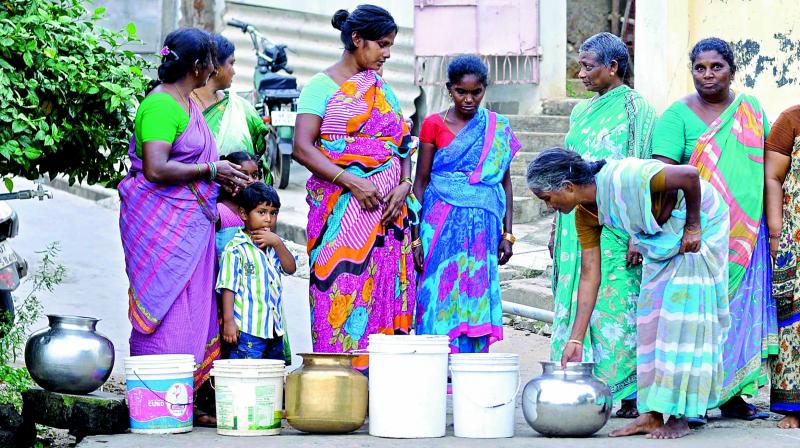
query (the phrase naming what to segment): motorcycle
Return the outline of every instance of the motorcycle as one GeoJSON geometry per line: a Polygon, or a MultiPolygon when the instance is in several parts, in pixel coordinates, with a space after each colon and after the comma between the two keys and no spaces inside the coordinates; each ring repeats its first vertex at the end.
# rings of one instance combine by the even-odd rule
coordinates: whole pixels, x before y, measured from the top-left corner
{"type": "Polygon", "coordinates": [[[240,29],[250,36],[257,60],[254,75],[255,107],[269,127],[269,132],[266,137],[266,152],[259,157],[265,173],[271,173],[273,184],[281,189],[285,189],[289,182],[295,121],[297,113],[297,100],[300,95],[295,77],[279,74],[280,70],[291,76],[293,69],[289,66],[286,51],[288,46],[273,43],[253,26],[233,18],[226,24],[240,29]]]}
{"type": "MultiPolygon", "coordinates": [[[[18,233],[19,221],[16,213],[13,208],[4,202],[0,202],[0,337],[3,336],[4,327],[14,322],[14,305],[12,293],[20,284],[21,279],[27,275],[28,269],[27,261],[13,250],[9,240],[14,238],[18,233]]],[[[53,197],[52,192],[45,190],[40,182],[36,190],[23,190],[15,192],[0,194],[0,201],[37,198],[41,201],[53,197]]]]}

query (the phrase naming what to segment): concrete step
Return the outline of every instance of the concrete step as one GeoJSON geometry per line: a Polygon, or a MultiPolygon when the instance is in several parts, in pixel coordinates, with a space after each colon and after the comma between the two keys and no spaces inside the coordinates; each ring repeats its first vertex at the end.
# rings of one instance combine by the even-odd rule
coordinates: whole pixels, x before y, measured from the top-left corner
{"type": "Polygon", "coordinates": [[[543,277],[537,277],[535,278],[528,278],[509,280],[501,282],[501,289],[502,299],[505,301],[533,307],[551,311],[554,309],[554,302],[549,278],[543,277]]]}
{"type": "Polygon", "coordinates": [[[551,213],[547,208],[544,202],[534,197],[514,197],[514,216],[513,220],[514,224],[522,224],[531,223],[551,213]]]}
{"type": "Polygon", "coordinates": [[[532,196],[532,194],[527,187],[527,183],[526,176],[521,174],[517,175],[512,174],[511,179],[514,193],[515,201],[519,197],[524,197],[528,198],[532,196]]]}
{"type": "Polygon", "coordinates": [[[527,173],[527,168],[530,162],[534,160],[538,155],[541,151],[530,151],[525,150],[518,152],[512,161],[510,167],[512,177],[513,176],[525,176],[527,173]]]}
{"type": "Polygon", "coordinates": [[[546,115],[569,116],[575,105],[582,100],[577,98],[560,98],[556,99],[543,100],[542,106],[543,114],[546,115]]]}
{"type": "Polygon", "coordinates": [[[567,133],[569,126],[569,118],[564,116],[542,115],[508,115],[510,125],[516,133],[523,132],[546,132],[567,133]]]}
{"type": "Polygon", "coordinates": [[[558,132],[526,132],[528,131],[518,132],[514,131],[522,146],[521,151],[530,152],[539,152],[545,149],[553,147],[564,147],[564,142],[565,134],[558,132]]]}

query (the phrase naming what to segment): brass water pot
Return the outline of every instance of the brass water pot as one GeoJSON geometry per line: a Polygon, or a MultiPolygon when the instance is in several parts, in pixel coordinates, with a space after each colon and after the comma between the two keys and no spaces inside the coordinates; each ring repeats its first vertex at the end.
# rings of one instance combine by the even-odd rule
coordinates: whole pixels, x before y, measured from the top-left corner
{"type": "Polygon", "coordinates": [[[302,353],[303,365],[298,369],[288,375],[286,382],[286,417],[289,424],[297,430],[312,433],[347,433],[359,429],[364,423],[366,417],[368,402],[368,378],[352,368],[353,355],[347,354],[319,353],[302,353]]]}

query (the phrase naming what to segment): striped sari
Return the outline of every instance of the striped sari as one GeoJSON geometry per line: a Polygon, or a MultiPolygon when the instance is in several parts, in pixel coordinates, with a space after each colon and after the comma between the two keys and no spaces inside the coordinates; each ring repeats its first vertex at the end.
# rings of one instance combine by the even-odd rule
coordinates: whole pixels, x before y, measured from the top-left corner
{"type": "MultiPolygon", "coordinates": [[[[307,231],[310,262],[310,297],[312,320],[312,341],[315,352],[344,352],[367,347],[367,335],[375,333],[408,333],[411,329],[416,293],[415,278],[410,243],[410,210],[415,217],[419,206],[417,201],[410,202],[417,210],[404,206],[401,215],[387,227],[380,223],[385,204],[372,211],[364,211],[351,193],[314,174],[307,183],[307,201],[310,207],[307,231]]],[[[341,85],[328,102],[321,126],[318,150],[332,162],[350,173],[368,180],[374,184],[382,197],[401,183],[401,159],[411,155],[413,147],[407,126],[404,122],[398,100],[381,78],[372,70],[358,73],[341,85]]],[[[364,367],[362,359],[355,362],[358,367],[364,367]]]]}
{"type": "Polygon", "coordinates": [[[624,159],[610,162],[596,175],[598,217],[601,224],[623,230],[633,237],[643,257],[642,279],[637,314],[637,402],[639,412],[658,412],[677,417],[701,417],[719,402],[723,382],[722,347],[730,322],[728,307],[728,258],[729,210],[722,197],[710,184],[701,180],[701,247],[698,253],[679,254],[686,217],[686,205],[682,192],[678,192],[678,201],[668,221],[659,226],[652,214],[650,181],[665,165],[655,160],[624,159]]]}
{"type": "Polygon", "coordinates": [[[778,354],[776,305],[771,290],[771,264],[766,223],[763,219],[764,159],[765,128],[768,124],[763,110],[754,97],[740,94],[698,139],[688,164],[697,166],[701,176],[720,192],[730,209],[729,283],[728,287],[732,325],[725,342],[723,355],[725,376],[720,404],[734,396],[745,395],[752,397],[758,395],[758,387],[767,384],[769,368],[766,362],[769,356],[778,354]]]}
{"type": "MultiPolygon", "coordinates": [[[[196,389],[208,378],[212,363],[219,355],[219,331],[216,300],[213,292],[215,263],[214,223],[218,219],[216,203],[217,187],[212,181],[200,181],[179,185],[164,185],[149,182],[143,174],[142,159],[136,155],[135,136],[131,141],[129,152],[131,169],[118,188],[120,196],[120,230],[128,277],[130,282],[128,315],[133,328],[130,339],[130,355],[167,354],[194,354],[196,363],[195,380],[196,389]]],[[[169,158],[183,163],[203,163],[218,160],[215,142],[199,108],[190,100],[190,120],[186,129],[173,143],[169,158]]]]}

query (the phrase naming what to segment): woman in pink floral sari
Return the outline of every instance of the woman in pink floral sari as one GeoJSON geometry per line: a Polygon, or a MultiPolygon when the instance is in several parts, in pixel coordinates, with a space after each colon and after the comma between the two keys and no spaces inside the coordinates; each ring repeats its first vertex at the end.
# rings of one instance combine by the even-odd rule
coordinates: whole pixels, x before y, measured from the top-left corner
{"type": "MultiPolygon", "coordinates": [[[[333,16],[332,25],[340,31],[345,50],[341,59],[322,73],[316,74],[304,88],[299,102],[294,151],[296,159],[313,173],[307,184],[309,206],[308,247],[311,268],[310,295],[312,318],[312,339],[315,352],[343,352],[366,347],[368,334],[378,333],[409,333],[412,324],[415,290],[410,230],[415,203],[411,195],[410,160],[413,146],[396,97],[377,72],[388,58],[398,28],[388,12],[376,6],[362,5],[351,13],[341,9],[333,16]]],[[[353,362],[358,367],[366,367],[364,358],[353,362]]]]}

